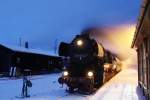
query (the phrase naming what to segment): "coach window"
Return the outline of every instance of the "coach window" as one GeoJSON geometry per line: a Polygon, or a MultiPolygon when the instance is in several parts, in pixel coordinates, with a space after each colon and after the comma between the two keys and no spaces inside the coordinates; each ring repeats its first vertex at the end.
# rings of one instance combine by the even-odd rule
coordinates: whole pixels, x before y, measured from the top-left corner
{"type": "Polygon", "coordinates": [[[145,49],[145,56],[144,54],[145,59],[145,63],[146,75],[146,85],[148,89],[148,77],[149,79],[148,72],[149,72],[148,69],[149,71],[148,64],[149,66],[148,62],[149,64],[148,57],[148,38],[146,38],[144,39],[145,49]]]}
{"type": "Polygon", "coordinates": [[[141,58],[140,54],[140,50],[139,47],[137,51],[138,57],[138,80],[141,81],[141,61],[140,56],[141,58]]]}
{"type": "Polygon", "coordinates": [[[138,74],[139,78],[138,78],[140,82],[141,80],[141,74],[140,61],[140,51],[139,47],[137,51],[138,57],[138,74]]]}
{"type": "Polygon", "coordinates": [[[142,80],[140,80],[143,84],[143,50],[141,49],[143,49],[141,45],[140,47],[140,52],[139,50],[140,54],[140,79],[142,80]]]}
{"type": "Polygon", "coordinates": [[[143,66],[144,78],[144,85],[147,86],[147,73],[146,60],[146,47],[145,42],[144,40],[143,47],[143,66]]]}

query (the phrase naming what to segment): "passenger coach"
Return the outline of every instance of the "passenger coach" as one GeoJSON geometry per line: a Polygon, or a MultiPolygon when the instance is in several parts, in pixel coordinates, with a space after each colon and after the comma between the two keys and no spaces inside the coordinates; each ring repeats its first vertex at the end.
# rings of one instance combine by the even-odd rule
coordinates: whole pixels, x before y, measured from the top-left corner
{"type": "Polygon", "coordinates": [[[137,50],[138,58],[138,81],[139,85],[142,89],[143,90],[143,94],[146,96],[147,100],[150,100],[150,4],[149,0],[143,0],[143,2],[141,10],[141,14],[140,14],[136,29],[135,36],[134,34],[134,39],[132,44],[132,48],[135,48],[137,50]]]}

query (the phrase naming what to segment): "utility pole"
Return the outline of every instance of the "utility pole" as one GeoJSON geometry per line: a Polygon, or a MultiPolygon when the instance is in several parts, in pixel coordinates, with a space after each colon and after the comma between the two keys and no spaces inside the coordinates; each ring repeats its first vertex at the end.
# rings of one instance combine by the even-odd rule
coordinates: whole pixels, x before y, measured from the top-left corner
{"type": "Polygon", "coordinates": [[[58,40],[57,38],[55,39],[54,48],[55,54],[57,54],[57,50],[58,40]]]}

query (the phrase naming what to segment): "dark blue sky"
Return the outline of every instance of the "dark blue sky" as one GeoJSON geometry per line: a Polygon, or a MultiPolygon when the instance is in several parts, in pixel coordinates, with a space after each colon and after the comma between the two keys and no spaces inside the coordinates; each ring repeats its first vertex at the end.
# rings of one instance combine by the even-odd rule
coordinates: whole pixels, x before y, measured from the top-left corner
{"type": "Polygon", "coordinates": [[[76,34],[80,33],[80,31],[87,27],[95,25],[108,25],[108,26],[121,24],[128,23],[136,23],[139,12],[141,1],[142,0],[1,0],[0,3],[0,43],[15,45],[19,45],[19,37],[22,37],[23,42],[24,41],[28,40],[29,42],[30,47],[34,48],[49,49],[53,49],[54,47],[54,42],[57,38],[58,40],[59,41],[70,41],[73,37],[76,34]]]}

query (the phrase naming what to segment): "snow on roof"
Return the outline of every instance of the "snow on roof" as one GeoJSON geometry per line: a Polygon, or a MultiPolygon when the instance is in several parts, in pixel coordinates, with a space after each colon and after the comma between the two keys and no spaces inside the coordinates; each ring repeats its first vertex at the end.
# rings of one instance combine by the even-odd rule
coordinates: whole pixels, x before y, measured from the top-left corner
{"type": "Polygon", "coordinates": [[[43,55],[50,56],[58,56],[58,53],[57,55],[54,51],[50,50],[52,51],[46,51],[39,49],[35,49],[22,47],[10,45],[6,45],[0,44],[3,46],[14,51],[22,52],[26,53],[30,53],[43,55]]]}

